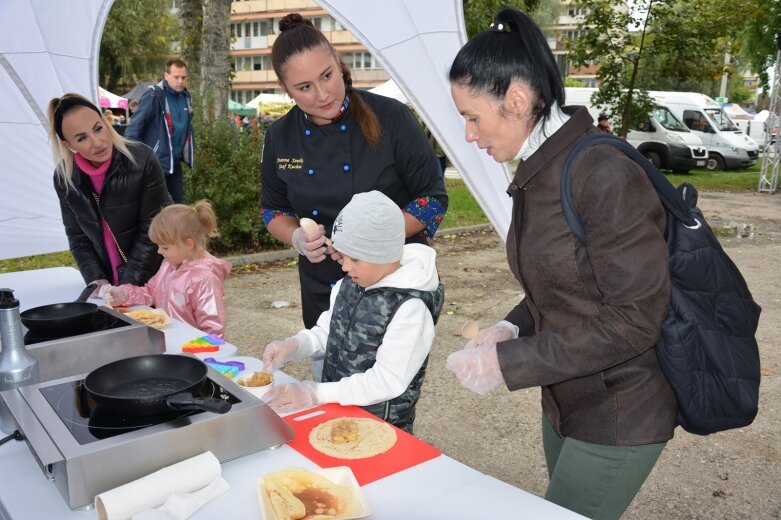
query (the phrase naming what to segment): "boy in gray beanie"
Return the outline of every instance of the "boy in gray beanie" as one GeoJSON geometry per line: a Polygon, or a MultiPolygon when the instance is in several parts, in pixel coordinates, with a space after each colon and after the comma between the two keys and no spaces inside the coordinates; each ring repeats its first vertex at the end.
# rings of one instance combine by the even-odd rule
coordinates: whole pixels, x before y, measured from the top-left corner
{"type": "Polygon", "coordinates": [[[304,381],[273,387],[263,398],[276,412],[285,413],[334,402],[344,405],[357,405],[398,427],[411,432],[429,353],[434,337],[434,328],[444,301],[444,288],[439,279],[435,264],[436,252],[428,246],[420,244],[405,244],[404,217],[399,207],[379,190],[355,195],[336,218],[332,233],[333,246],[342,256],[342,269],[347,275],[332,288],[329,309],[321,314],[315,327],[302,330],[292,337],[272,342],[266,346],[263,357],[264,369],[270,371],[281,368],[287,361],[325,353],[322,382],[304,381]]]}

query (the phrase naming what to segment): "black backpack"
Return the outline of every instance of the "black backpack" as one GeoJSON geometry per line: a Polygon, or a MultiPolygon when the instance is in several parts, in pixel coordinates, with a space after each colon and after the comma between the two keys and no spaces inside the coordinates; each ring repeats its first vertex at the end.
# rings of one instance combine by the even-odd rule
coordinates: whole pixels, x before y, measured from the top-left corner
{"type": "MultiPolygon", "coordinates": [[[[567,223],[582,245],[578,250],[585,250],[586,238],[584,225],[573,204],[571,186],[572,168],[579,155],[588,147],[605,144],[618,148],[644,169],[655,189],[666,212],[667,222],[665,236],[668,248],[671,285],[670,303],[656,348],[657,357],[662,371],[675,393],[679,408],[678,421],[687,432],[703,435],[751,424],[758,411],[760,375],[760,359],[755,334],[761,309],[754,301],[739,270],[724,251],[697,206],[697,190],[686,182],[676,189],[665,176],[632,146],[618,137],[591,133],[577,142],[566,158],[561,179],[561,205],[567,223]]],[[[601,299],[590,264],[584,251],[579,254],[578,269],[593,298],[601,299]]]]}

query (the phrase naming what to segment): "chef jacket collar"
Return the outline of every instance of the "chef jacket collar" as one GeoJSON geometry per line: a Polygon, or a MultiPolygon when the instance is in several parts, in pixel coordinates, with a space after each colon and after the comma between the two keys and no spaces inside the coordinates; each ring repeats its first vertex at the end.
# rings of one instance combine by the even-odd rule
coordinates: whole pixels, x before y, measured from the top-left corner
{"type": "MultiPolygon", "coordinates": [[[[338,121],[342,117],[349,107],[350,103],[349,94],[346,94],[342,104],[340,107],[340,111],[339,115],[331,120],[332,123],[338,121]]],[[[305,118],[309,120],[310,116],[308,113],[304,113],[305,118]]]]}

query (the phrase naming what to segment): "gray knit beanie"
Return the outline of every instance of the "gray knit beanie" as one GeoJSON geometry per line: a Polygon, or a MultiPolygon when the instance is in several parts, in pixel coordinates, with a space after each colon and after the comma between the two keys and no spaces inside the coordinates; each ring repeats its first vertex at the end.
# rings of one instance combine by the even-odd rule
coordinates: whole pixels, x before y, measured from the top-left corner
{"type": "Polygon", "coordinates": [[[336,250],[354,259],[377,264],[386,264],[401,260],[405,241],[405,223],[401,209],[389,198],[378,190],[354,195],[350,202],[341,211],[334,222],[331,239],[336,250]]]}

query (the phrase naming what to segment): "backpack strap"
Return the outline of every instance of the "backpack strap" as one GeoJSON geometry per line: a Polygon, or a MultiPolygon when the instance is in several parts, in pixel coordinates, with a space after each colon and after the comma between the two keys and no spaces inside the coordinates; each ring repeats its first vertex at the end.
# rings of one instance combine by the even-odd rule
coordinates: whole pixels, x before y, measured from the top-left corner
{"type": "Polygon", "coordinates": [[[655,189],[660,200],[666,211],[686,224],[692,226],[697,224],[689,213],[689,208],[671,182],[649,161],[635,148],[624,140],[616,136],[602,133],[590,133],[576,143],[567,155],[562,172],[560,187],[560,195],[562,210],[569,226],[582,245],[586,245],[586,236],[584,224],[575,207],[572,197],[572,172],[574,164],[581,153],[592,146],[604,144],[610,145],[619,149],[637,164],[642,167],[655,189]]]}
{"type": "Polygon", "coordinates": [[[595,300],[600,301],[603,296],[597,285],[595,276],[587,253],[585,226],[575,207],[572,196],[572,175],[573,167],[580,154],[590,147],[605,144],[616,147],[636,163],[642,167],[655,189],[660,200],[666,211],[668,220],[673,217],[691,226],[700,225],[689,215],[689,206],[679,192],[661,172],[636,149],[624,140],[616,136],[603,133],[590,133],[576,143],[566,157],[561,177],[560,190],[561,205],[565,220],[581,244],[576,249],[576,261],[581,278],[588,293],[595,300]]]}

